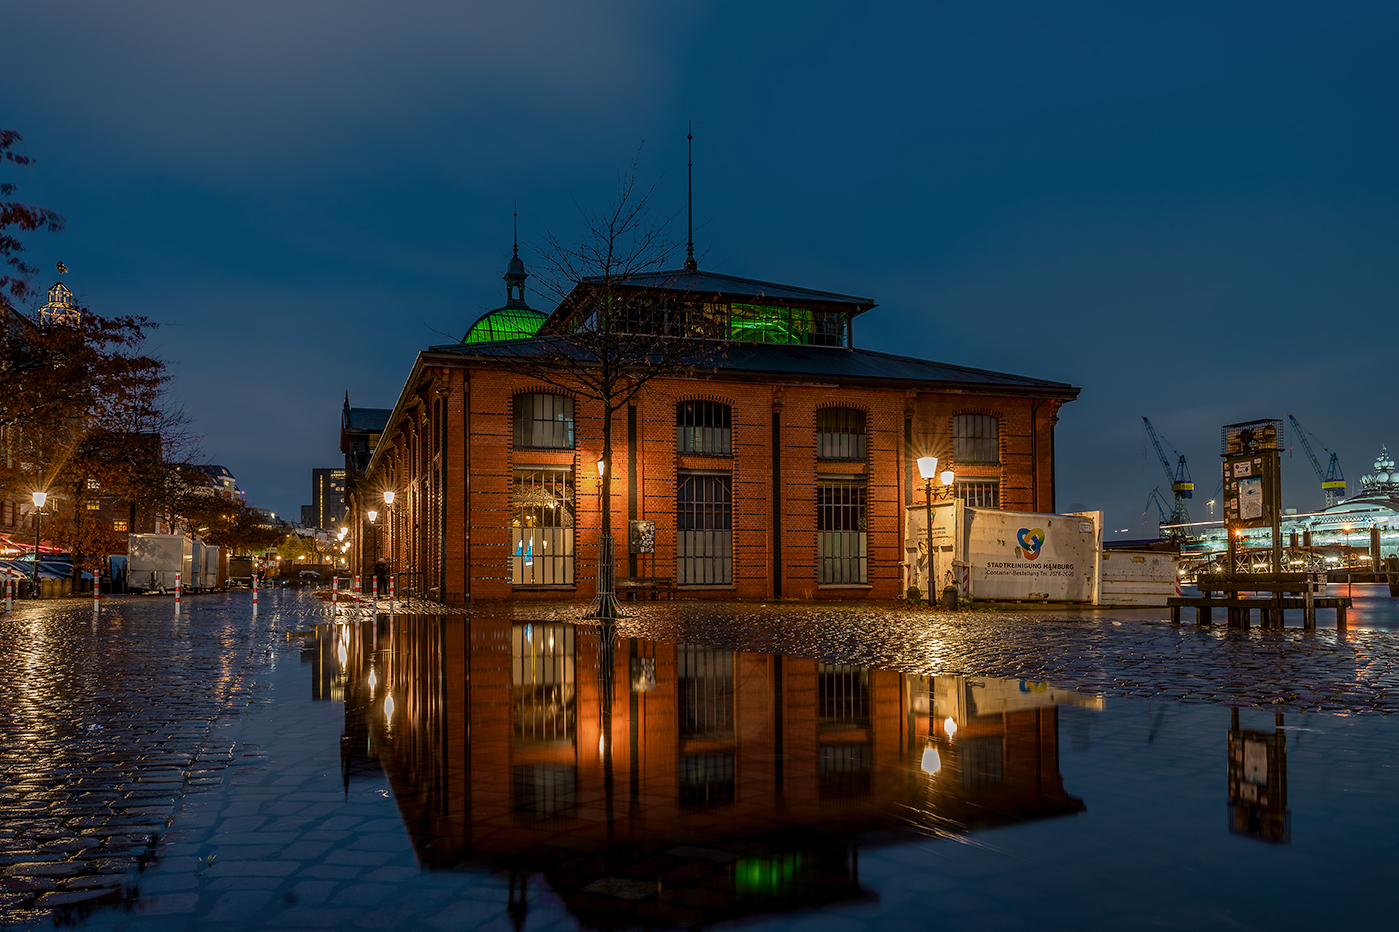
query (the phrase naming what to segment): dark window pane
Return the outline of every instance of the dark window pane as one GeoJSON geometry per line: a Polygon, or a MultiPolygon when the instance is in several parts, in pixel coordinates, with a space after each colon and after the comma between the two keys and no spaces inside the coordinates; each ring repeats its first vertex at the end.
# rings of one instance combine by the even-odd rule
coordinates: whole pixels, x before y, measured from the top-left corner
{"type": "Polygon", "coordinates": [[[678,649],[678,697],[680,734],[682,738],[731,735],[733,731],[733,699],[734,693],[733,652],[694,645],[679,644],[678,649]]]}
{"type": "Polygon", "coordinates": [[[731,455],[732,450],[731,409],[728,405],[706,401],[681,402],[677,407],[677,448],[680,453],[692,453],[716,455],[731,455]]]}
{"type": "Polygon", "coordinates": [[[574,444],[574,399],[565,396],[541,393],[515,395],[514,404],[514,446],[518,448],[551,449],[572,449],[574,444]]]}
{"type": "Polygon", "coordinates": [[[844,583],[863,584],[867,582],[866,485],[864,477],[853,477],[848,479],[822,479],[817,482],[817,538],[818,582],[835,584],[844,583]]]}
{"type": "Polygon", "coordinates": [[[866,417],[863,411],[844,408],[828,408],[817,411],[817,457],[825,459],[864,460],[866,456],[866,417]]]}
{"type": "Polygon", "coordinates": [[[679,585],[726,585],[732,583],[733,550],[731,477],[724,475],[702,475],[681,473],[677,493],[677,580],[679,585]]]}
{"type": "Polygon", "coordinates": [[[999,419],[993,416],[968,414],[953,416],[953,459],[956,466],[975,464],[1000,464],[999,429],[999,419]]]}

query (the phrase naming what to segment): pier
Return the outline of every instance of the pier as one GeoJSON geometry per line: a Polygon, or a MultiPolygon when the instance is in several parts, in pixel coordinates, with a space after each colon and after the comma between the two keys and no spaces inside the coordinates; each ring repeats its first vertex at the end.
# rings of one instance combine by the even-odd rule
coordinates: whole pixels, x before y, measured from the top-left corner
{"type": "Polygon", "coordinates": [[[1259,611],[1260,627],[1278,629],[1285,627],[1284,612],[1289,609],[1303,611],[1303,630],[1315,630],[1317,609],[1335,610],[1337,630],[1344,631],[1347,626],[1346,612],[1353,602],[1349,596],[1326,596],[1326,574],[1280,573],[1233,576],[1205,576],[1196,581],[1202,595],[1195,597],[1173,597],[1166,600],[1175,623],[1181,622],[1181,608],[1195,607],[1197,625],[1212,625],[1212,609],[1226,609],[1228,628],[1250,628],[1252,611],[1259,611]],[[1244,592],[1267,593],[1265,597],[1243,597],[1244,592]]]}

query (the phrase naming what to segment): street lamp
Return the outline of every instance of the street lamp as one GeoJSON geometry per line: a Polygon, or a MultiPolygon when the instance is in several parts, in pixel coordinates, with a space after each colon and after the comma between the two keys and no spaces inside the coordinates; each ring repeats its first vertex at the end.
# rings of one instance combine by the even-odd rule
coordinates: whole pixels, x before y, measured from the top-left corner
{"type": "MultiPolygon", "coordinates": [[[[371,533],[373,541],[373,551],[374,557],[371,566],[377,565],[377,527],[375,527],[375,523],[378,513],[377,511],[372,509],[365,512],[371,525],[371,533]]],[[[362,561],[362,550],[360,557],[362,561]]]]}
{"type": "MultiPolygon", "coordinates": [[[[936,599],[934,588],[932,562],[933,545],[932,540],[932,529],[933,525],[932,508],[934,498],[933,479],[938,477],[942,487],[937,498],[944,501],[952,499],[955,477],[955,473],[949,462],[939,474],[938,468],[939,460],[936,456],[919,457],[917,463],[920,475],[925,481],[926,535],[927,566],[925,584],[928,589],[928,597],[930,601],[936,599]]],[[[916,587],[911,587],[909,595],[917,597],[916,587]]]]}
{"type": "Polygon", "coordinates": [[[32,586],[31,597],[36,599],[40,597],[39,588],[39,561],[41,510],[47,501],[48,493],[41,491],[34,491],[32,495],[32,501],[35,508],[35,538],[32,586]]]}
{"type": "Polygon", "coordinates": [[[395,538],[392,506],[394,502],[396,494],[394,490],[386,490],[382,493],[386,508],[386,523],[388,530],[388,569],[391,577],[394,552],[395,538]]]}

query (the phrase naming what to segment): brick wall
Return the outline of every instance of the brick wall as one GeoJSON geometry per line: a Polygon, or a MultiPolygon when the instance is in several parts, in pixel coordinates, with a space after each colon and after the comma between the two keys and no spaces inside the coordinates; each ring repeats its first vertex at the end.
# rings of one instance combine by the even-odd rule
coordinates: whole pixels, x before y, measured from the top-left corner
{"type": "MultiPolygon", "coordinates": [[[[636,401],[636,517],[656,522],[655,575],[677,578],[677,484],[682,470],[720,470],[732,474],[733,514],[733,585],[681,589],[686,598],[893,599],[903,591],[904,506],[923,501],[913,458],[931,453],[946,462],[952,451],[952,418],[959,413],[990,414],[1000,419],[1000,464],[956,467],[960,478],[999,480],[1003,509],[1052,511],[1054,502],[1052,433],[1060,401],[1021,397],[842,386],[680,378],[654,380],[636,401]],[[816,482],[818,476],[862,476],[867,484],[868,582],[857,585],[817,584],[816,482]],[[732,406],[732,456],[679,454],[676,441],[676,405],[689,400],[709,400],[732,406]],[[867,454],[863,462],[817,460],[815,425],[818,409],[834,406],[857,409],[867,416],[867,454]],[[776,477],[773,458],[774,414],[779,422],[776,477]],[[780,495],[780,517],[774,522],[773,491],[780,495]],[[773,567],[780,532],[780,568],[773,567]]],[[[388,429],[369,487],[391,486],[408,492],[394,547],[395,570],[421,571],[435,581],[439,533],[446,600],[591,598],[594,593],[603,485],[595,465],[602,453],[602,410],[598,402],[575,396],[574,449],[516,451],[512,444],[512,398],[523,392],[561,393],[513,371],[443,366],[424,372],[416,391],[423,401],[388,429]],[[574,585],[538,588],[511,585],[511,470],[520,465],[564,467],[573,470],[575,504],[574,585]],[[433,435],[432,417],[441,417],[444,449],[440,460],[413,450],[413,435],[422,443],[433,435]],[[440,499],[420,505],[431,478],[424,470],[439,471],[440,499]],[[407,566],[430,557],[435,566],[407,566]]],[[[610,504],[617,576],[628,576],[629,436],[626,408],[614,414],[610,504]]],[[[639,559],[638,574],[653,575],[650,556],[639,559]]]]}

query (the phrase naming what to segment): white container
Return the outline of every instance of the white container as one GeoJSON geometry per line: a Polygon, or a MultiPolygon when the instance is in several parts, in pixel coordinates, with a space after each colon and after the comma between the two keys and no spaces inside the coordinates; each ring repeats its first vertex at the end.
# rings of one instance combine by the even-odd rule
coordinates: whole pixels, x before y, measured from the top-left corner
{"type": "Polygon", "coordinates": [[[129,539],[128,585],[132,590],[163,589],[174,591],[176,574],[183,574],[183,585],[189,586],[193,567],[193,541],[185,536],[176,534],[130,534],[129,539]]]}
{"type": "Polygon", "coordinates": [[[201,572],[204,589],[217,589],[220,583],[218,570],[219,564],[220,547],[205,544],[202,549],[203,565],[201,572]]]}
{"type": "Polygon", "coordinates": [[[205,587],[201,579],[202,575],[203,558],[202,553],[204,546],[202,541],[196,539],[191,541],[191,551],[190,568],[183,577],[183,589],[192,592],[199,591],[205,587]]]}
{"type": "Polygon", "coordinates": [[[1165,607],[1167,598],[1179,595],[1179,554],[1166,552],[1105,550],[1102,554],[1102,591],[1100,605],[1165,607]]]}

